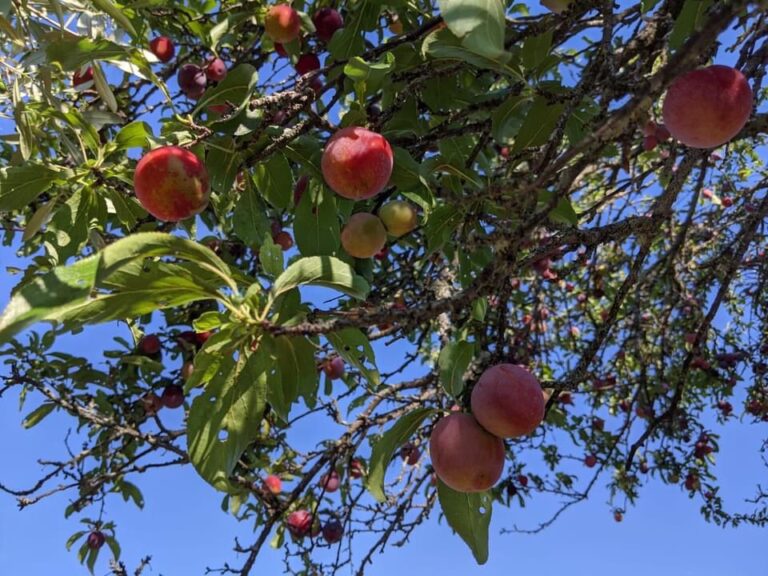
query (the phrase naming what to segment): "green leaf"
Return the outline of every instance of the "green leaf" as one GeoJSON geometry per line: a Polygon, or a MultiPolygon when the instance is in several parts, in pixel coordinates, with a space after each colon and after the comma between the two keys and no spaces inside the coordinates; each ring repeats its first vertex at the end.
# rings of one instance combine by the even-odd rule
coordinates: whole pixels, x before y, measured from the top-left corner
{"type": "MultiPolygon", "coordinates": [[[[232,282],[227,265],[209,249],[195,242],[168,234],[156,233],[142,233],[129,236],[115,242],[96,254],[68,266],[60,266],[28,283],[14,295],[0,318],[0,343],[6,341],[25,327],[40,321],[58,321],[76,312],[77,308],[88,304],[94,290],[104,288],[111,276],[138,259],[155,256],[173,256],[208,265],[218,278],[232,282]]],[[[108,305],[104,310],[111,310],[108,305]]]]}
{"type": "Polygon", "coordinates": [[[578,225],[578,216],[568,198],[560,198],[556,206],[550,211],[548,215],[551,221],[571,225],[578,225]]]}
{"type": "Polygon", "coordinates": [[[94,40],[81,37],[68,37],[62,38],[56,34],[57,39],[49,43],[45,49],[48,60],[52,62],[58,62],[64,70],[73,71],[89,62],[97,60],[113,60],[130,61],[131,49],[105,39],[94,40]]]}
{"type": "Polygon", "coordinates": [[[78,531],[70,536],[66,542],[66,549],[69,551],[76,541],[84,536],[89,532],[86,531],[78,531]]]}
{"type": "Polygon", "coordinates": [[[462,44],[474,52],[492,59],[498,59],[504,52],[504,43],[505,21],[504,6],[501,0],[438,0],[441,14],[451,32],[457,37],[462,39],[462,44]]]}
{"type": "Polygon", "coordinates": [[[546,60],[552,45],[553,29],[550,29],[539,35],[529,37],[525,40],[521,52],[523,66],[527,69],[533,69],[546,60]]]}
{"type": "Polygon", "coordinates": [[[474,355],[474,344],[463,340],[455,342],[450,342],[443,347],[438,359],[439,373],[441,383],[446,392],[455,398],[460,395],[464,387],[464,375],[474,355]]]}
{"type": "Polygon", "coordinates": [[[316,404],[317,391],[319,380],[315,356],[315,348],[306,337],[292,337],[282,336],[275,339],[275,352],[280,373],[280,378],[282,382],[291,381],[298,395],[304,398],[306,404],[311,410],[316,404]]]}
{"type": "Polygon", "coordinates": [[[514,142],[512,152],[518,152],[529,147],[539,146],[546,143],[549,137],[557,124],[560,115],[564,107],[563,104],[549,104],[546,98],[542,97],[537,97],[529,110],[523,123],[518,132],[514,142]]]}
{"type": "Polygon", "coordinates": [[[484,564],[488,558],[488,535],[492,512],[493,499],[490,491],[478,493],[464,493],[458,492],[445,485],[442,481],[438,481],[438,497],[442,510],[449,525],[465,542],[471,550],[478,564],[484,564]]]}
{"type": "Polygon", "coordinates": [[[463,221],[463,214],[454,204],[447,204],[436,208],[429,216],[429,219],[424,227],[425,234],[427,239],[428,251],[431,253],[441,248],[451,237],[459,226],[463,221]]]}
{"type": "Polygon", "coordinates": [[[431,408],[419,408],[404,415],[376,441],[373,447],[369,464],[369,468],[365,483],[368,490],[378,502],[384,502],[386,498],[384,487],[384,481],[387,468],[396,449],[409,439],[420,426],[424,419],[435,411],[431,408]]]}
{"type": "Polygon", "coordinates": [[[105,536],[105,543],[107,544],[111,551],[115,560],[119,560],[121,553],[121,549],[118,542],[114,537],[110,536],[105,536]]]}
{"type": "Polygon", "coordinates": [[[365,30],[369,30],[377,21],[382,7],[380,2],[372,0],[358,0],[355,4],[355,11],[351,18],[347,17],[344,28],[334,34],[328,45],[328,49],[333,59],[341,61],[348,59],[363,52],[365,48],[364,35],[365,30]]]}
{"type": "Polygon", "coordinates": [[[698,30],[706,19],[706,14],[715,1],[713,0],[686,0],[669,36],[669,46],[674,50],[680,49],[687,39],[697,30],[698,30]]]}
{"type": "Polygon", "coordinates": [[[364,279],[356,274],[354,268],[349,264],[331,256],[312,256],[298,259],[289,266],[277,279],[272,288],[272,295],[274,299],[281,294],[301,285],[316,285],[329,287],[361,300],[365,299],[370,291],[370,287],[364,279]]]}
{"type": "Polygon", "coordinates": [[[258,246],[267,238],[271,238],[270,226],[264,202],[251,184],[250,179],[246,178],[246,187],[236,202],[233,215],[233,231],[244,242],[252,246],[258,246]]]}
{"type": "Polygon", "coordinates": [[[507,76],[513,77],[518,80],[523,80],[520,71],[511,66],[509,54],[503,53],[497,58],[491,58],[487,54],[477,51],[471,46],[466,45],[449,30],[445,29],[431,33],[422,42],[422,53],[436,59],[460,60],[479,68],[494,70],[507,76]]]}
{"type": "Polygon", "coordinates": [[[149,139],[153,137],[153,133],[151,128],[147,123],[139,121],[134,121],[122,127],[114,139],[118,149],[143,148],[149,147],[149,139]]]}
{"type": "Polygon", "coordinates": [[[254,183],[266,201],[279,210],[284,210],[289,207],[292,199],[293,183],[291,168],[285,156],[279,153],[275,153],[265,162],[258,165],[254,172],[254,183]]]}
{"type": "Polygon", "coordinates": [[[187,429],[189,459],[200,475],[217,490],[229,493],[236,493],[240,491],[229,479],[242,452],[260,436],[260,425],[266,405],[267,391],[267,378],[271,363],[264,335],[261,343],[255,352],[249,354],[246,350],[242,350],[236,363],[229,357],[223,358],[220,368],[213,379],[209,381],[201,395],[195,398],[190,409],[187,429]]]}
{"type": "Polygon", "coordinates": [[[284,271],[284,260],[282,247],[274,243],[271,238],[266,238],[259,251],[259,260],[265,273],[273,277],[277,277],[284,271]]]}
{"type": "Polygon", "coordinates": [[[380,383],[380,376],[376,366],[375,354],[366,335],[358,329],[354,328],[347,328],[339,331],[326,334],[327,339],[342,358],[359,370],[370,384],[372,388],[378,387],[380,383]],[[373,368],[367,367],[369,363],[373,368]]]}
{"type": "Polygon", "coordinates": [[[44,403],[25,417],[22,423],[23,427],[26,429],[32,428],[40,422],[56,408],[56,404],[52,403],[44,403]]]}
{"type": "Polygon", "coordinates": [[[124,8],[119,8],[109,0],[91,0],[95,7],[104,12],[114,19],[120,26],[134,38],[138,38],[138,35],[132,24],[124,13],[124,8]]]}
{"type": "Polygon", "coordinates": [[[330,193],[325,189],[318,187],[316,202],[312,198],[312,194],[307,191],[302,197],[296,209],[296,214],[294,224],[294,234],[299,251],[305,256],[324,255],[330,255],[338,250],[340,243],[340,227],[335,195],[330,193]]]}
{"type": "Polygon", "coordinates": [[[492,134],[496,142],[503,143],[517,134],[523,123],[525,116],[526,105],[530,100],[524,96],[513,96],[508,99],[491,113],[492,129],[492,134]]]}
{"type": "Polygon", "coordinates": [[[245,107],[258,81],[258,72],[251,64],[241,64],[228,71],[226,78],[213,88],[207,90],[198,102],[194,111],[195,115],[211,105],[229,103],[239,110],[245,107]]]}
{"type": "Polygon", "coordinates": [[[210,177],[211,186],[213,190],[222,193],[229,192],[232,188],[240,170],[241,157],[237,152],[234,139],[227,137],[225,138],[217,138],[209,140],[209,146],[205,161],[210,177]]]}
{"type": "Polygon", "coordinates": [[[22,209],[31,203],[51,186],[56,179],[64,176],[61,171],[40,165],[26,165],[15,167],[10,167],[0,171],[0,212],[8,212],[22,209]]]}

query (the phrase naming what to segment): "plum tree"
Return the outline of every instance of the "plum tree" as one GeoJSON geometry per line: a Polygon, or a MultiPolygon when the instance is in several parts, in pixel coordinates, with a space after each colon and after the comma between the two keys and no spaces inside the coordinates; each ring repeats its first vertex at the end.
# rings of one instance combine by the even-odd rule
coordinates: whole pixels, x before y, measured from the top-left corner
{"type": "Polygon", "coordinates": [[[285,44],[293,41],[299,36],[301,27],[301,21],[298,13],[289,4],[278,4],[270,8],[266,15],[264,25],[266,34],[275,42],[285,44]]]}
{"type": "Polygon", "coordinates": [[[161,62],[166,63],[172,60],[175,55],[175,46],[172,40],[165,36],[159,36],[152,39],[150,43],[150,50],[161,62]]]}
{"type": "Polygon", "coordinates": [[[341,15],[336,9],[329,7],[325,7],[316,11],[312,17],[312,21],[316,29],[316,35],[318,39],[325,43],[329,42],[337,30],[343,27],[344,23],[341,15]]]}
{"type": "MultiPolygon", "coordinates": [[[[765,171],[764,3],[753,0],[644,2],[534,1],[355,2],[255,0],[244,3],[176,2],[66,3],[65,25],[30,1],[5,3],[0,33],[3,80],[0,108],[8,126],[0,147],[0,262],[13,274],[0,275],[0,401],[23,409],[8,445],[24,447],[24,429],[45,425],[46,454],[11,449],[2,470],[31,466],[39,476],[18,487],[0,471],[0,494],[24,508],[64,502],[77,558],[95,573],[141,568],[121,564],[146,550],[157,572],[173,572],[162,546],[154,551],[122,502],[156,510],[144,485],[162,473],[172,487],[192,473],[208,485],[210,497],[194,502],[199,515],[226,513],[241,526],[232,547],[196,570],[254,576],[271,545],[287,574],[361,573],[393,544],[409,545],[443,521],[482,563],[488,548],[482,536],[515,523],[537,533],[577,501],[623,515],[658,485],[670,484],[715,524],[768,526],[765,487],[741,474],[738,496],[719,474],[736,429],[759,444],[768,415],[768,270],[763,227],[768,211],[765,171]],[[104,533],[106,546],[88,548],[92,531],[104,533]]],[[[11,567],[22,538],[64,555],[55,531],[10,532],[11,567]]],[[[151,519],[182,539],[190,529],[173,514],[157,514],[151,519]]]]}
{"type": "Polygon", "coordinates": [[[350,255],[356,258],[370,258],[383,249],[387,239],[387,234],[383,222],[376,216],[369,213],[356,213],[350,217],[341,234],[341,243],[345,251],[350,255]]]}
{"type": "Polygon", "coordinates": [[[483,373],[472,390],[471,399],[472,413],[480,424],[491,433],[502,438],[517,437],[532,433],[544,418],[545,402],[541,387],[537,379],[525,367],[509,364],[500,364],[489,368],[483,373]]]}
{"type": "Polygon", "coordinates": [[[159,220],[175,222],[189,218],[201,212],[207,207],[210,194],[209,176],[204,163],[192,152],[176,146],[164,146],[155,149],[144,155],[137,165],[134,174],[134,188],[136,196],[144,209],[159,220]]]}
{"type": "Polygon", "coordinates": [[[504,467],[505,453],[503,441],[482,428],[472,415],[460,412],[452,412],[437,422],[430,436],[429,447],[432,464],[438,477],[448,486],[460,492],[481,492],[489,489],[500,479],[504,467]]]}
{"type": "Polygon", "coordinates": [[[323,176],[328,186],[341,196],[351,199],[358,200],[370,198],[381,192],[388,183],[393,169],[393,153],[388,141],[381,135],[361,127],[351,126],[337,131],[328,142],[322,155],[321,166],[323,176]]]}
{"type": "Polygon", "coordinates": [[[386,228],[388,233],[393,236],[398,238],[412,231],[418,224],[418,216],[415,207],[411,204],[405,201],[393,201],[382,206],[379,211],[379,216],[386,228]]]}
{"type": "Polygon", "coordinates": [[[728,142],[740,132],[749,118],[753,107],[753,93],[747,80],[741,72],[731,67],[720,65],[715,65],[691,71],[676,78],[667,91],[663,106],[663,115],[666,128],[673,137],[685,145],[695,148],[715,148],[728,142]]]}

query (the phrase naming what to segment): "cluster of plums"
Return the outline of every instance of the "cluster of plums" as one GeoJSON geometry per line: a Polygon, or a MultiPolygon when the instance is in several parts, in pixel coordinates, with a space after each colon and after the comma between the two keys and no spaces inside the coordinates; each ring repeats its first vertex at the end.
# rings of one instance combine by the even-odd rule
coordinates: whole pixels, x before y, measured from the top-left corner
{"type": "MultiPolygon", "coordinates": [[[[155,415],[161,408],[175,409],[183,406],[185,398],[183,385],[177,384],[167,384],[159,396],[151,391],[147,393],[141,398],[140,403],[146,415],[155,415]]],[[[137,344],[136,353],[160,361],[162,350],[162,342],[157,334],[149,334],[142,337],[137,344]]],[[[186,331],[178,334],[177,339],[178,344],[184,349],[197,350],[207,341],[211,334],[209,331],[203,332],[186,331]]],[[[181,376],[183,380],[187,380],[194,370],[194,363],[188,360],[183,363],[181,370],[181,376]]]]}
{"type": "Polygon", "coordinates": [[[503,439],[523,436],[532,433],[544,418],[545,404],[544,393],[537,379],[524,367],[511,364],[499,364],[487,369],[478,380],[471,393],[471,414],[458,411],[453,411],[438,421],[431,434],[429,444],[431,459],[436,475],[447,485],[454,490],[467,493],[484,491],[492,487],[500,478],[504,468],[505,448],[503,439]]]}
{"type": "MultiPolygon", "coordinates": [[[[285,524],[292,537],[297,540],[301,539],[309,535],[315,537],[321,534],[324,540],[330,544],[338,542],[342,537],[344,532],[343,525],[337,518],[333,517],[321,525],[315,518],[314,514],[305,508],[300,508],[288,514],[285,524]]],[[[333,493],[339,490],[341,486],[341,478],[335,469],[331,469],[328,473],[322,475],[318,484],[323,493],[333,493]]],[[[282,492],[282,481],[280,477],[274,474],[270,474],[264,480],[264,488],[275,497],[282,492]]],[[[364,474],[364,463],[358,459],[352,459],[349,466],[349,476],[354,479],[360,479],[364,474]]]]}

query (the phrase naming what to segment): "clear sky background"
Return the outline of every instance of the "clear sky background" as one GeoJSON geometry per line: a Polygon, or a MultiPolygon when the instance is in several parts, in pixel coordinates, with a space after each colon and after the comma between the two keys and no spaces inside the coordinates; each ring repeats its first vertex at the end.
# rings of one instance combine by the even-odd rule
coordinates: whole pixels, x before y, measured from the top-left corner
{"type": "MultiPolygon", "coordinates": [[[[587,501],[571,508],[551,527],[538,535],[498,534],[502,528],[537,526],[552,509],[553,501],[532,496],[524,509],[495,507],[491,528],[490,561],[479,568],[467,547],[444,523],[438,523],[438,510],[416,531],[406,548],[391,548],[375,558],[366,575],[383,576],[433,573],[452,576],[481,574],[555,576],[568,574],[598,576],[646,576],[650,574],[685,576],[768,576],[768,530],[745,526],[726,530],[705,522],[699,513],[700,497],[690,499],[684,489],[654,481],[642,489],[637,508],[627,509],[622,523],[615,523],[607,492],[600,484],[587,501]]],[[[225,561],[240,564],[232,551],[234,536],[248,544],[252,526],[239,523],[220,509],[221,495],[213,491],[190,467],[161,470],[133,479],[143,491],[146,505],[142,512],[116,495],[109,499],[106,518],[118,522],[118,536],[128,570],[134,569],[142,556],[151,555],[154,560],[144,576],[196,576],[205,574],[205,567],[220,567],[225,561]]],[[[67,495],[58,495],[19,512],[14,498],[0,493],[0,576],[65,576],[87,574],[87,569],[78,563],[75,551],[67,552],[64,545],[69,535],[81,528],[77,515],[64,519],[67,495]]],[[[15,489],[28,487],[42,476],[38,458],[58,459],[64,452],[63,437],[73,420],[56,413],[31,430],[22,430],[21,418],[37,404],[31,403],[19,413],[16,395],[9,393],[0,400],[0,482],[15,489]]],[[[759,452],[767,424],[751,424],[732,419],[726,427],[712,425],[721,435],[716,471],[723,488],[721,493],[729,509],[745,509],[743,499],[753,496],[755,483],[768,484],[768,472],[759,452]]],[[[115,323],[86,329],[80,336],[65,338],[60,347],[76,353],[99,349],[116,334],[115,323]]],[[[22,266],[11,248],[0,247],[0,309],[4,308],[16,279],[6,274],[6,266],[22,266]]],[[[282,551],[265,548],[253,574],[268,575],[283,574],[282,551]]],[[[399,363],[403,348],[386,349],[378,345],[377,358],[385,365],[399,363]]],[[[97,565],[96,575],[108,574],[106,546],[97,565]]],[[[319,439],[309,427],[299,432],[308,443],[319,439]]],[[[360,548],[354,556],[359,560],[367,550],[360,548]]]]}

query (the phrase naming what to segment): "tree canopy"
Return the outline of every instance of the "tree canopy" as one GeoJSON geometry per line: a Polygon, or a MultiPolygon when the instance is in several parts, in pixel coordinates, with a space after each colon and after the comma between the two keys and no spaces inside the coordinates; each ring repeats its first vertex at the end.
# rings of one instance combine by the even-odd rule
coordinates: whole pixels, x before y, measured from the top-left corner
{"type": "Polygon", "coordinates": [[[211,560],[218,574],[253,575],[265,545],[283,549],[287,571],[297,574],[363,573],[379,552],[404,543],[428,518],[443,517],[482,565],[487,559],[490,522],[532,499],[552,499],[558,509],[533,530],[544,529],[599,484],[610,490],[609,512],[620,522],[645,484],[668,483],[700,502],[703,518],[724,526],[768,523],[768,495],[755,478],[742,502],[724,502],[717,479],[718,429],[750,425],[764,435],[768,418],[765,221],[768,212],[765,64],[768,60],[768,1],[727,0],[548,0],[520,2],[493,0],[230,1],[0,1],[0,234],[25,262],[0,321],[0,399],[22,401],[24,429],[56,412],[69,416],[73,437],[52,449],[38,483],[0,488],[24,509],[60,492],[69,494],[65,515],[77,530],[67,543],[92,572],[98,563],[121,575],[144,568],[120,565],[120,520],[110,515],[110,501],[119,497],[143,507],[141,480],[161,467],[199,475],[222,497],[224,510],[255,530],[252,541],[235,543],[236,559],[211,560]],[[64,337],[87,341],[88,324],[113,325],[115,338],[76,355],[57,347],[64,337]],[[478,382],[484,374],[491,387],[526,386],[536,394],[480,398],[478,382]],[[508,407],[520,412],[506,434],[488,412],[508,407]]]}

